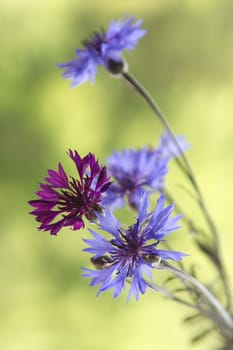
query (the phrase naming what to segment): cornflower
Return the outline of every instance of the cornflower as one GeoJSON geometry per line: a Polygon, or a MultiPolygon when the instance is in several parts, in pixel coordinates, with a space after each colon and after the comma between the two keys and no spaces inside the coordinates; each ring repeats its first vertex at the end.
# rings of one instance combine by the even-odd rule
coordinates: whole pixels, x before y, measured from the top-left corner
{"type": "Polygon", "coordinates": [[[58,64],[58,68],[64,68],[63,77],[72,80],[72,87],[83,84],[88,80],[93,83],[96,75],[98,66],[103,66],[110,72],[115,75],[121,73],[126,67],[125,62],[122,57],[122,52],[125,50],[133,50],[137,44],[140,38],[146,34],[146,30],[140,29],[142,19],[134,23],[134,17],[132,16],[123,20],[111,21],[107,31],[94,32],[90,39],[83,41],[84,49],[76,49],[76,53],[77,57],[69,62],[58,64]]]}
{"type": "Polygon", "coordinates": [[[128,201],[130,206],[134,208],[138,207],[140,200],[140,195],[142,190],[146,191],[149,193],[161,192],[163,188],[164,177],[168,170],[167,166],[169,158],[163,158],[151,149],[145,147],[141,149],[125,149],[121,152],[114,152],[107,160],[107,168],[114,181],[113,182],[104,196],[104,204],[110,206],[114,209],[118,207],[123,207],[126,201],[128,201]]]}
{"type": "MultiPolygon", "coordinates": [[[[107,160],[107,168],[114,181],[104,195],[104,204],[112,207],[112,209],[124,206],[127,201],[131,207],[138,208],[141,190],[146,191],[150,194],[152,193],[161,192],[164,190],[164,180],[168,170],[168,165],[171,160],[178,157],[180,154],[175,146],[173,141],[168,133],[164,132],[161,137],[159,145],[157,148],[145,147],[138,149],[125,149],[120,152],[114,152],[107,160]]],[[[176,138],[182,152],[184,152],[189,146],[183,136],[177,136],[176,138]]]]}
{"type": "Polygon", "coordinates": [[[130,281],[131,285],[128,295],[128,301],[132,293],[137,301],[140,293],[144,294],[147,287],[154,288],[144,277],[152,278],[152,269],[156,268],[156,264],[161,259],[181,260],[186,254],[180,252],[168,250],[162,250],[157,248],[160,241],[170,233],[178,228],[177,222],[181,218],[181,214],[171,218],[170,216],[174,208],[173,204],[164,208],[165,200],[165,196],[161,195],[157,202],[155,210],[151,213],[147,213],[148,203],[148,196],[146,192],[142,192],[141,197],[138,216],[135,223],[124,230],[118,221],[108,208],[105,208],[105,212],[101,214],[97,214],[99,228],[105,232],[105,236],[90,229],[93,239],[83,239],[90,246],[83,250],[93,254],[92,261],[97,270],[93,270],[82,268],[85,272],[83,276],[92,278],[90,286],[100,285],[97,296],[104,291],[113,288],[114,290],[114,297],[117,297],[125,287],[126,281],[130,281]],[[110,239],[105,238],[106,234],[110,235],[110,239]]]}
{"type": "Polygon", "coordinates": [[[57,171],[53,170],[48,170],[48,176],[45,180],[45,183],[40,183],[40,190],[36,192],[39,199],[29,201],[29,204],[35,208],[31,213],[36,216],[36,220],[40,223],[39,230],[50,231],[50,235],[55,235],[65,226],[71,226],[73,230],[78,230],[84,227],[84,217],[91,221],[95,220],[97,212],[102,211],[102,205],[101,203],[103,194],[110,185],[110,181],[106,171],[106,167],[100,166],[94,155],[90,153],[81,158],[77,151],[69,150],[69,155],[75,164],[79,176],[79,180],[72,177],[68,178],[60,162],[57,171]]]}

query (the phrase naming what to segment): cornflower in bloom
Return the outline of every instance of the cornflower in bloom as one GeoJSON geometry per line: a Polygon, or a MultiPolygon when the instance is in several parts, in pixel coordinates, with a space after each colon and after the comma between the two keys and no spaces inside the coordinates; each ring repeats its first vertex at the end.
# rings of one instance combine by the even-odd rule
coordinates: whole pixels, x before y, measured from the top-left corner
{"type": "Polygon", "coordinates": [[[128,294],[128,301],[132,293],[137,301],[140,293],[144,294],[147,286],[153,288],[151,284],[144,277],[152,278],[152,270],[161,259],[181,260],[186,254],[180,252],[167,250],[161,250],[157,248],[158,244],[167,235],[178,228],[177,223],[181,216],[170,217],[174,207],[172,204],[164,209],[165,200],[165,196],[161,195],[157,203],[155,210],[151,213],[147,214],[148,200],[147,192],[143,192],[141,195],[138,218],[135,223],[126,230],[121,228],[119,223],[110,210],[106,208],[104,214],[97,214],[99,223],[99,228],[112,237],[108,240],[102,235],[90,229],[93,239],[83,239],[90,246],[83,250],[93,254],[92,261],[97,270],[93,270],[82,268],[85,272],[83,276],[92,278],[91,286],[100,285],[100,287],[97,295],[106,290],[114,288],[114,297],[117,297],[125,287],[127,279],[132,283],[128,294]]]}
{"type": "Polygon", "coordinates": [[[83,41],[84,49],[76,49],[77,58],[74,59],[66,63],[58,64],[57,67],[65,69],[63,77],[72,80],[72,87],[83,84],[88,80],[94,82],[98,66],[103,66],[113,74],[118,74],[122,72],[125,67],[124,61],[121,57],[123,50],[133,50],[140,38],[146,34],[146,31],[140,28],[142,21],[140,20],[134,23],[134,17],[130,17],[123,20],[111,21],[107,31],[97,32],[94,33],[89,40],[83,41]]]}
{"type": "Polygon", "coordinates": [[[44,179],[46,182],[40,184],[40,189],[36,194],[40,199],[32,200],[28,203],[35,208],[31,213],[36,216],[36,220],[41,223],[38,230],[49,231],[51,235],[56,235],[63,226],[71,226],[74,231],[84,227],[83,217],[85,216],[90,221],[95,220],[96,216],[96,212],[100,212],[102,208],[101,202],[103,193],[106,191],[110,184],[110,181],[106,171],[106,167],[101,167],[93,154],[89,153],[86,157],[81,158],[77,151],[69,150],[69,155],[75,164],[79,175],[79,180],[72,177],[69,179],[61,164],[58,165],[58,171],[48,170],[48,177],[44,179]]]}
{"type": "Polygon", "coordinates": [[[130,206],[137,208],[140,200],[140,194],[142,189],[151,192],[158,192],[162,190],[163,186],[164,177],[168,170],[167,163],[168,165],[168,158],[158,157],[157,153],[148,148],[137,149],[125,149],[121,152],[114,152],[112,156],[107,159],[107,168],[109,173],[115,181],[113,182],[104,196],[104,204],[110,206],[114,209],[118,207],[123,207],[125,203],[125,199],[129,201],[130,206]]]}
{"type": "MultiPolygon", "coordinates": [[[[126,199],[128,201],[130,206],[136,209],[139,205],[141,189],[150,193],[162,192],[164,188],[164,178],[168,171],[168,164],[170,160],[179,156],[180,152],[169,134],[165,132],[161,135],[159,147],[154,148],[145,147],[141,149],[125,149],[121,152],[114,152],[107,160],[107,168],[114,181],[104,195],[104,205],[111,206],[113,210],[118,207],[123,207],[126,199]]],[[[177,136],[177,141],[179,144],[181,151],[185,151],[189,146],[183,136],[177,136]]]]}

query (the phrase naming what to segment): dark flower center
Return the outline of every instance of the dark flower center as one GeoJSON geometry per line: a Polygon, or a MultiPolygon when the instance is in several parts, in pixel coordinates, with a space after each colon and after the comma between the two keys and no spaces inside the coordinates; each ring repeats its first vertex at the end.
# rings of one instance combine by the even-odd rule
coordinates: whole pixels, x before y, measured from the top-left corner
{"type": "Polygon", "coordinates": [[[102,46],[103,41],[104,43],[104,39],[105,33],[103,29],[102,32],[93,32],[93,33],[89,39],[84,39],[82,43],[85,48],[91,51],[93,51],[93,50],[100,56],[101,56],[102,46]]]}
{"type": "Polygon", "coordinates": [[[96,192],[83,184],[78,184],[76,180],[72,179],[70,183],[70,190],[62,190],[62,197],[59,203],[59,207],[63,212],[65,211],[70,212],[68,216],[73,218],[77,215],[85,215],[87,219],[94,222],[96,218],[95,211],[102,212],[102,206],[98,203],[100,200],[100,196],[96,195],[96,192]]]}
{"type": "Polygon", "coordinates": [[[131,192],[136,188],[136,185],[131,176],[126,177],[128,176],[124,177],[120,180],[120,184],[122,188],[123,191],[126,192],[128,191],[131,192]]]}
{"type": "MultiPolygon", "coordinates": [[[[93,53],[102,59],[103,59],[102,45],[107,42],[105,39],[105,31],[103,30],[100,32],[93,32],[92,36],[90,38],[83,41],[83,46],[89,51],[93,53]]],[[[111,74],[116,75],[121,74],[125,69],[126,65],[124,61],[120,58],[116,60],[116,59],[111,58],[111,55],[104,63],[106,67],[109,71],[111,74]]]]}

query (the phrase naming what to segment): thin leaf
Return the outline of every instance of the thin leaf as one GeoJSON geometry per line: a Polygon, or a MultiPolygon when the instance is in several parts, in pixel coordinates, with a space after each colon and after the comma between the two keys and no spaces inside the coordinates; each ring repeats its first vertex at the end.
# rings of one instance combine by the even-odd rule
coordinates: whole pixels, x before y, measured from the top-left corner
{"type": "Polygon", "coordinates": [[[203,316],[199,313],[198,313],[191,315],[186,317],[186,318],[183,319],[183,323],[186,323],[198,320],[201,316],[202,317],[203,316]]]}
{"type": "Polygon", "coordinates": [[[208,328],[210,329],[207,329],[195,336],[191,339],[191,343],[194,344],[195,344],[206,337],[208,335],[215,329],[211,328],[208,328]]]}

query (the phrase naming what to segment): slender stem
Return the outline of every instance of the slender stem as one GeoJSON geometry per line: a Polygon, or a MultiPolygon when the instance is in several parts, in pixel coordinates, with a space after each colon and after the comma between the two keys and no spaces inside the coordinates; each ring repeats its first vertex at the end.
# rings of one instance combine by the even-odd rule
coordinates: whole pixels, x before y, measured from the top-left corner
{"type": "MultiPolygon", "coordinates": [[[[179,144],[171,127],[163,114],[152,97],[149,93],[132,75],[127,72],[122,72],[122,76],[136,91],[148,104],[159,119],[165,129],[171,137],[181,156],[181,160],[177,158],[176,160],[179,166],[186,175],[196,192],[198,196],[198,203],[201,209],[214,240],[214,250],[218,258],[218,261],[221,262],[220,255],[220,245],[218,232],[214,222],[213,221],[206,206],[203,195],[197,182],[191,167],[187,158],[183,152],[179,144]]],[[[230,290],[225,274],[224,268],[222,264],[219,265],[220,272],[220,276],[223,283],[228,306],[230,308],[231,303],[231,299],[230,290]]]]}
{"type": "Polygon", "coordinates": [[[233,336],[233,320],[229,313],[227,312],[211,292],[202,284],[196,279],[192,276],[187,273],[183,270],[179,269],[168,263],[165,260],[161,259],[159,267],[162,269],[165,269],[171,272],[178,277],[193,284],[200,293],[202,295],[203,295],[208,302],[217,313],[217,317],[222,321],[217,323],[221,325],[221,330],[223,334],[227,334],[229,336],[229,340],[232,340],[233,336]]]}
{"type": "MultiPolygon", "coordinates": [[[[220,267],[218,270],[221,278],[222,283],[223,283],[226,300],[226,308],[229,310],[231,306],[231,298],[230,289],[228,286],[224,273],[224,268],[223,268],[221,260],[217,260],[217,261],[211,256],[207,254],[208,258],[210,258],[212,262],[215,266],[220,267]]],[[[195,234],[195,235],[199,232],[203,232],[203,230],[195,225],[192,220],[185,215],[184,214],[184,219],[191,233],[195,234]]],[[[165,190],[165,193],[168,200],[172,203],[174,203],[174,200],[171,194],[168,190],[165,190]]],[[[181,213],[185,213],[184,212],[178,205],[176,201],[176,206],[177,212],[181,213]]]]}
{"type": "Polygon", "coordinates": [[[197,310],[197,308],[195,304],[192,304],[189,302],[176,296],[170,291],[164,287],[160,286],[157,284],[150,282],[152,281],[147,280],[147,284],[153,289],[157,291],[161,294],[168,298],[173,300],[179,303],[189,307],[197,310]]]}
{"type": "Polygon", "coordinates": [[[152,109],[157,116],[164,127],[170,135],[180,154],[183,162],[182,164],[179,164],[185,172],[195,189],[198,195],[199,199],[199,204],[202,208],[205,214],[207,222],[210,228],[214,238],[216,245],[217,250],[219,245],[218,239],[218,235],[216,227],[209,214],[206,207],[202,193],[197,183],[191,167],[187,158],[183,152],[175,136],[175,134],[165,117],[148,91],[130,74],[128,72],[124,72],[122,75],[130,85],[134,87],[137,92],[143,97],[152,109]]]}

